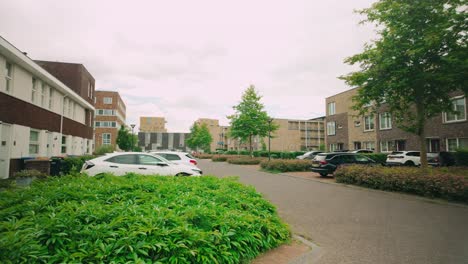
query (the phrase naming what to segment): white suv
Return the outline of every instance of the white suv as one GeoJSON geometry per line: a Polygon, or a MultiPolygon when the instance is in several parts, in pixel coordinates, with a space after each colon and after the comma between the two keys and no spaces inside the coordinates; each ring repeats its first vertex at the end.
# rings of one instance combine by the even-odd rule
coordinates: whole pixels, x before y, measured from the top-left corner
{"type": "Polygon", "coordinates": [[[187,165],[194,166],[196,167],[198,163],[196,159],[191,155],[190,154],[185,152],[167,151],[149,151],[151,154],[160,156],[174,163],[187,165]]]}
{"type": "Polygon", "coordinates": [[[386,163],[388,165],[396,165],[415,166],[420,166],[421,162],[420,161],[420,152],[418,151],[395,151],[393,152],[387,156],[386,163]]]}

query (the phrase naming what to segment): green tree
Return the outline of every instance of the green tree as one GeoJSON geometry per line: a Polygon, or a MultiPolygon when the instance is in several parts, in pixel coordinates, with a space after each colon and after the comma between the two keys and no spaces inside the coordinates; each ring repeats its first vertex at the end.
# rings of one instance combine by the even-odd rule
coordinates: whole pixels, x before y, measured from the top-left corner
{"type": "Polygon", "coordinates": [[[118,132],[118,136],[117,137],[116,142],[120,149],[124,150],[125,151],[136,150],[137,148],[136,146],[138,142],[138,138],[136,135],[132,135],[130,131],[124,126],[121,126],[121,127],[118,132]]]}
{"type": "Polygon", "coordinates": [[[192,149],[197,150],[201,149],[205,152],[210,152],[210,146],[213,139],[206,124],[203,124],[199,125],[196,123],[194,123],[191,128],[190,131],[190,137],[186,139],[187,146],[188,146],[192,149]]]}
{"type": "Polygon", "coordinates": [[[243,93],[241,102],[237,105],[233,107],[235,113],[229,117],[231,126],[229,136],[232,138],[237,138],[244,142],[249,141],[249,150],[252,157],[253,152],[252,141],[254,136],[267,137],[269,130],[272,132],[277,130],[279,126],[272,122],[270,126],[269,123],[270,118],[264,109],[264,105],[260,103],[261,97],[257,93],[254,86],[252,85],[243,93]]]}
{"type": "Polygon", "coordinates": [[[380,0],[369,7],[358,12],[368,17],[362,23],[371,23],[377,26],[379,38],[366,45],[363,52],[347,58],[345,62],[352,65],[359,64],[360,70],[341,77],[347,84],[360,88],[357,95],[353,99],[355,103],[354,108],[363,115],[367,112],[374,112],[383,105],[387,107],[398,127],[419,136],[422,166],[427,168],[425,133],[426,120],[446,111],[453,112],[453,107],[450,96],[456,91],[468,92],[468,65],[466,0],[380,0]]]}

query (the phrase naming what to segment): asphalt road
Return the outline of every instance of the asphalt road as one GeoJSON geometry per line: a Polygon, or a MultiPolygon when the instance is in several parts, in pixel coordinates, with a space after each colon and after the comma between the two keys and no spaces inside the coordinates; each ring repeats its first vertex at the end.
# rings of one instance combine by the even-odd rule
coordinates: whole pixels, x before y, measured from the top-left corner
{"type": "Polygon", "coordinates": [[[241,182],[253,186],[269,200],[276,205],[281,216],[291,227],[294,233],[302,235],[322,247],[323,253],[317,264],[357,263],[367,263],[378,264],[395,263],[436,264],[468,263],[468,206],[420,198],[415,196],[385,192],[322,182],[283,175],[261,172],[251,167],[212,162],[208,160],[200,160],[199,167],[208,175],[215,175],[219,177],[238,176],[241,182]]]}

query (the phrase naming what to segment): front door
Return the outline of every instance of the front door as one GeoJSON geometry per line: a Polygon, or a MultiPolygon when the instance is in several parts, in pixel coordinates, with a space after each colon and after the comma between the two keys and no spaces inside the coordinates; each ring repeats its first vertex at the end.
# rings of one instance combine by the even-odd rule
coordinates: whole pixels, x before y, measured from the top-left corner
{"type": "Polygon", "coordinates": [[[0,179],[4,179],[9,177],[10,152],[11,146],[11,126],[6,124],[1,124],[0,127],[0,179]]]}

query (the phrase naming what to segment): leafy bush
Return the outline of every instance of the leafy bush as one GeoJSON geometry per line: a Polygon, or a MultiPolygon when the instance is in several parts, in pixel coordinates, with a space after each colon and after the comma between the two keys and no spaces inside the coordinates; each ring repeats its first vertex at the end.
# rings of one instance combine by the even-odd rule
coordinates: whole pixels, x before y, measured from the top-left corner
{"type": "Polygon", "coordinates": [[[361,154],[370,158],[378,163],[380,163],[381,164],[386,162],[387,156],[389,154],[381,153],[361,153],[361,154]]]}
{"type": "Polygon", "coordinates": [[[223,162],[227,161],[228,157],[223,155],[213,155],[211,159],[214,162],[223,162]]]}
{"type": "Polygon", "coordinates": [[[455,159],[457,166],[468,166],[468,149],[458,149],[455,153],[455,159]]]}
{"type": "Polygon", "coordinates": [[[224,263],[242,263],[289,240],[290,233],[287,227],[279,218],[275,208],[251,187],[244,186],[233,178],[221,179],[213,177],[172,177],[140,176],[130,174],[123,177],[116,177],[108,175],[97,177],[52,177],[45,181],[34,183],[30,188],[18,191],[4,191],[0,197],[0,263],[23,262],[71,263],[224,263]]]}
{"type": "Polygon", "coordinates": [[[103,155],[107,153],[112,153],[114,151],[114,147],[111,145],[103,145],[101,146],[94,151],[94,154],[97,155],[103,155]]]}
{"type": "Polygon", "coordinates": [[[281,159],[279,160],[265,160],[260,163],[261,167],[266,170],[283,172],[302,171],[307,171],[311,170],[312,166],[312,164],[310,160],[287,160],[281,159]]]}
{"type": "Polygon", "coordinates": [[[31,170],[23,170],[15,173],[14,177],[17,178],[28,177],[42,179],[47,177],[48,175],[37,170],[33,170],[35,169],[31,170]]]}
{"type": "Polygon", "coordinates": [[[237,158],[231,158],[227,159],[227,162],[231,164],[248,165],[253,165],[260,164],[260,161],[261,163],[263,159],[261,158],[240,157],[235,157],[237,158]]]}
{"type": "Polygon", "coordinates": [[[358,185],[375,189],[403,192],[425,196],[433,198],[445,198],[443,199],[462,201],[468,204],[468,178],[466,175],[466,168],[432,168],[425,170],[419,168],[397,167],[374,167],[353,165],[339,168],[334,174],[336,181],[342,183],[358,185]],[[461,171],[464,171],[463,175],[461,171]]]}
{"type": "Polygon", "coordinates": [[[95,158],[97,156],[86,155],[84,156],[68,157],[64,158],[64,159],[61,165],[61,173],[62,175],[66,175],[71,173],[75,173],[80,171],[85,161],[95,158]]]}

